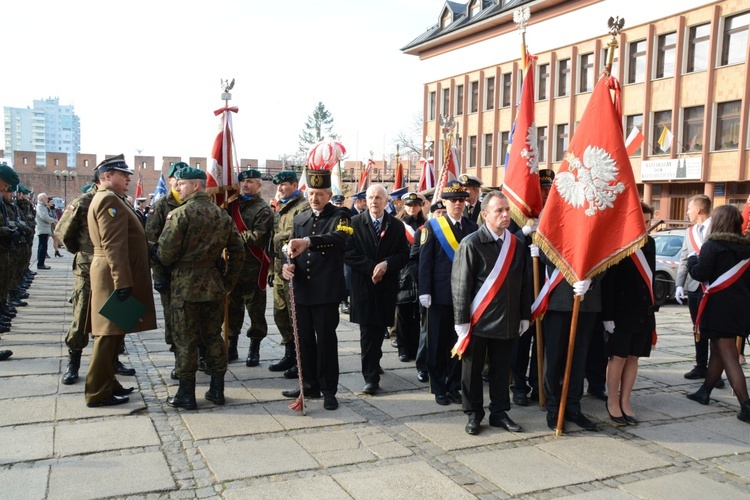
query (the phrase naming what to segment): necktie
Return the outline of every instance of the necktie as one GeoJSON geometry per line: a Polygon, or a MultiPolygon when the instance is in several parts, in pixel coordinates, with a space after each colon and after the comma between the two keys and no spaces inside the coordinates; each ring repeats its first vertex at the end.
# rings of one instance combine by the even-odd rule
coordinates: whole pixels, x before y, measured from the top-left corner
{"type": "Polygon", "coordinates": [[[380,231],[380,223],[379,219],[374,219],[373,222],[373,226],[376,237],[379,233],[380,231]]]}
{"type": "Polygon", "coordinates": [[[472,206],[468,206],[467,212],[468,212],[469,217],[471,217],[472,216],[472,212],[473,208],[472,206]]]}
{"type": "Polygon", "coordinates": [[[503,243],[503,238],[501,237],[497,239],[497,244],[498,242],[499,247],[502,247],[503,243]]]}
{"type": "Polygon", "coordinates": [[[461,231],[461,225],[460,221],[457,221],[455,225],[458,232],[460,233],[461,231]]]}

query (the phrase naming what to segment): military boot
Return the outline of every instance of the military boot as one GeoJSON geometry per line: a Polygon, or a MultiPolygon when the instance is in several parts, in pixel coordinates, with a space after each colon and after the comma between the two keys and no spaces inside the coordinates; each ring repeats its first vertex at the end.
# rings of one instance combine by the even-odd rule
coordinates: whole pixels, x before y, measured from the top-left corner
{"type": "Polygon", "coordinates": [[[270,365],[269,370],[274,372],[279,371],[284,371],[296,365],[296,353],[294,344],[291,340],[285,344],[285,355],[276,363],[270,365]]]}
{"type": "Polygon", "coordinates": [[[196,409],[197,405],[195,395],[195,380],[180,380],[178,390],[176,394],[167,398],[167,404],[172,407],[190,410],[196,409]]]}
{"type": "Polygon", "coordinates": [[[171,372],[170,377],[173,380],[178,380],[178,377],[176,373],[177,358],[177,354],[178,353],[174,352],[175,362],[175,368],[173,368],[171,372]]]}
{"type": "Polygon", "coordinates": [[[259,351],[261,339],[251,339],[251,343],[249,348],[248,355],[246,361],[246,367],[254,367],[259,365],[259,351]]]}
{"type": "Polygon", "coordinates": [[[205,393],[205,397],[208,401],[212,401],[216,405],[225,405],[224,388],[224,374],[212,373],[211,378],[209,390],[205,393]]]}
{"type": "Polygon", "coordinates": [[[67,368],[62,378],[62,383],[66,385],[71,385],[75,383],[79,378],[79,371],[81,359],[82,352],[80,351],[69,350],[69,355],[67,368]]]}
{"type": "Polygon", "coordinates": [[[229,338],[228,358],[227,361],[230,362],[235,361],[239,359],[238,352],[238,336],[234,336],[229,338]]]}

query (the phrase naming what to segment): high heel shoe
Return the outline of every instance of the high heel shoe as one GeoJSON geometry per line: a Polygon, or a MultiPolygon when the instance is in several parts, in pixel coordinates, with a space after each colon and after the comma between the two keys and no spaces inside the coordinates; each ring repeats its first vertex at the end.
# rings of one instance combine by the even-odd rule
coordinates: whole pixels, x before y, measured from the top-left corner
{"type": "Polygon", "coordinates": [[[622,426],[627,425],[627,422],[624,416],[615,417],[610,413],[607,402],[605,402],[605,406],[610,419],[618,426],[622,426]]]}
{"type": "Polygon", "coordinates": [[[63,258],[61,257],[63,257],[61,253],[59,251],[55,251],[55,252],[54,256],[57,257],[63,258]]]}

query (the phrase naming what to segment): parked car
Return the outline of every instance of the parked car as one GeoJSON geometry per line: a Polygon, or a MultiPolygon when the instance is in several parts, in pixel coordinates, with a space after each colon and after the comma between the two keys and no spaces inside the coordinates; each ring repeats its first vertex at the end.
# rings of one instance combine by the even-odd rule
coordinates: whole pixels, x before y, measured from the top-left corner
{"type": "Polygon", "coordinates": [[[651,234],[656,243],[656,268],[654,288],[654,298],[657,305],[662,305],[668,300],[674,298],[675,290],[675,283],[680,259],[680,255],[685,233],[685,229],[679,229],[675,230],[666,230],[651,234]]]}

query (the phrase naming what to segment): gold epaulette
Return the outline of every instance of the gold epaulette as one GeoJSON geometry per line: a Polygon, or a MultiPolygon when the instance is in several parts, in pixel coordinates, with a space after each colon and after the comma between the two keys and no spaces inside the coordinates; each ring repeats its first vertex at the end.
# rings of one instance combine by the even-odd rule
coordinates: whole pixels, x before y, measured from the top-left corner
{"type": "Polygon", "coordinates": [[[341,220],[343,221],[340,221],[336,228],[336,231],[347,233],[347,234],[352,235],[354,232],[353,228],[347,225],[345,221],[341,220]]]}

